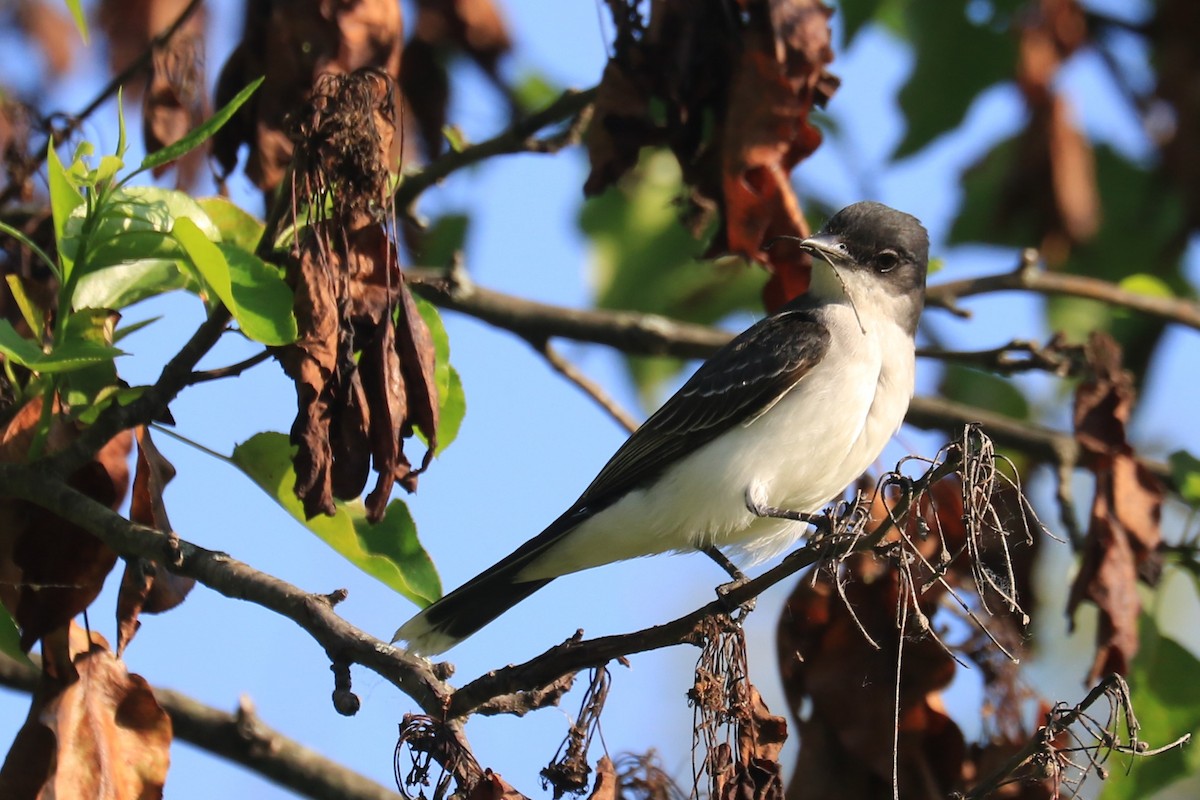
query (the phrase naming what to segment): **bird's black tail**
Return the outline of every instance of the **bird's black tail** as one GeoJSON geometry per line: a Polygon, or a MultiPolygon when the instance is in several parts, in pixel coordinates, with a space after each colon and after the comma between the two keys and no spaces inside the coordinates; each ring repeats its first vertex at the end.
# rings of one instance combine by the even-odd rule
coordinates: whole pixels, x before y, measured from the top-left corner
{"type": "Polygon", "coordinates": [[[550,582],[552,578],[518,582],[515,578],[528,562],[522,559],[514,563],[501,562],[424,609],[397,630],[393,641],[406,640],[411,651],[425,655],[439,654],[477,631],[550,582]]]}
{"type": "Polygon", "coordinates": [[[397,630],[392,642],[406,640],[411,651],[426,655],[439,654],[471,635],[553,580],[553,576],[519,581],[520,574],[532,565],[581,522],[595,512],[599,507],[586,508],[577,503],[538,535],[496,564],[420,612],[397,630]]]}

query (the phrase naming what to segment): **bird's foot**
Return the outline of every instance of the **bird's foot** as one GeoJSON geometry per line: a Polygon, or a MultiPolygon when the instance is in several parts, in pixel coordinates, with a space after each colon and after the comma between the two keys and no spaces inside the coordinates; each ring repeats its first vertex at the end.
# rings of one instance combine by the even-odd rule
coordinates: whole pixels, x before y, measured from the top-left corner
{"type": "Polygon", "coordinates": [[[747,490],[745,497],[746,508],[754,515],[758,517],[784,519],[801,522],[813,526],[819,534],[830,533],[832,526],[831,520],[827,514],[815,514],[786,509],[765,504],[747,490]]]}
{"type": "Polygon", "coordinates": [[[756,606],[757,596],[753,596],[742,602],[738,602],[732,599],[730,595],[738,589],[748,583],[750,579],[746,575],[742,576],[716,587],[717,598],[725,607],[728,613],[732,614],[740,610],[743,615],[752,612],[756,606]]]}

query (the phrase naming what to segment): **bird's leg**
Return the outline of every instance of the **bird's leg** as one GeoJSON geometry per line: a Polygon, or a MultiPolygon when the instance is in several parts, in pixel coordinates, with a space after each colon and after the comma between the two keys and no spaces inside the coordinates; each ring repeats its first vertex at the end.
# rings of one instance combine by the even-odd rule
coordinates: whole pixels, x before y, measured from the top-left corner
{"type": "Polygon", "coordinates": [[[746,582],[746,576],[727,556],[714,546],[707,546],[701,550],[721,567],[730,577],[735,582],[746,582]]]}
{"type": "MultiPolygon", "coordinates": [[[[727,556],[714,546],[702,547],[703,552],[726,571],[732,580],[716,587],[716,592],[719,599],[725,601],[729,593],[745,584],[749,579],[727,556]]],[[[728,603],[727,607],[731,613],[740,607],[747,613],[753,609],[756,603],[756,598],[752,598],[741,604],[728,603]]]]}
{"type": "Polygon", "coordinates": [[[822,514],[813,514],[767,505],[754,496],[752,489],[747,488],[745,495],[745,504],[750,513],[758,517],[785,519],[800,522],[811,525],[821,532],[828,532],[831,526],[828,516],[822,514]]]}

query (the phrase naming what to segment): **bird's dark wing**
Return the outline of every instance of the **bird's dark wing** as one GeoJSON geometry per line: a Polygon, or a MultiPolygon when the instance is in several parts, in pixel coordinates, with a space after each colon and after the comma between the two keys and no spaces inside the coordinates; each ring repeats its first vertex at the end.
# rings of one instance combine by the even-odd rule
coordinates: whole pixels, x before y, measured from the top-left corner
{"type": "Polygon", "coordinates": [[[633,488],[650,483],[671,464],[717,437],[723,432],[763,411],[789,390],[823,358],[829,346],[829,332],[808,309],[788,310],[764,319],[731,341],[706,361],[678,392],[642,425],[611,458],[574,506],[574,510],[594,513],[633,488]]]}

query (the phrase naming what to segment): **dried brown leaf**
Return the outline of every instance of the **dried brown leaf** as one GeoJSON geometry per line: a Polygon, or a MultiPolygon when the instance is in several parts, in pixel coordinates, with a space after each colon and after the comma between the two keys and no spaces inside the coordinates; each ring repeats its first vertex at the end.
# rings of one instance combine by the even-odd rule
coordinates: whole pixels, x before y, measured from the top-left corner
{"type": "MultiPolygon", "coordinates": [[[[399,4],[389,0],[363,0],[353,3],[279,3],[268,0],[252,0],[246,4],[246,21],[242,41],[222,70],[215,101],[221,107],[252,80],[265,75],[265,81],[238,119],[214,136],[214,154],[227,174],[232,168],[238,148],[243,143],[251,146],[245,172],[262,190],[277,188],[292,157],[293,143],[284,124],[289,116],[301,112],[321,74],[347,74],[365,68],[377,68],[395,81],[400,71],[402,24],[399,4]]],[[[390,164],[399,164],[399,136],[387,150],[390,164]]]]}
{"type": "MultiPolygon", "coordinates": [[[[790,800],[821,798],[873,798],[891,787],[898,637],[898,604],[902,602],[898,575],[893,571],[875,576],[869,583],[850,576],[843,601],[827,573],[801,584],[789,599],[778,629],[779,662],[789,704],[799,723],[802,745],[798,767],[807,778],[788,787],[790,800]],[[808,719],[798,718],[802,706],[812,705],[808,719]],[[877,650],[869,643],[863,631],[881,647],[877,650]]],[[[940,708],[940,694],[954,676],[955,662],[932,637],[905,638],[900,690],[899,776],[901,797],[926,797],[930,785],[944,796],[959,785],[964,744],[961,732],[940,708]]]]}
{"type": "Polygon", "coordinates": [[[606,753],[598,762],[595,769],[595,779],[592,792],[589,796],[589,800],[618,800],[618,792],[619,786],[615,766],[611,758],[606,753]]]}
{"type": "MultiPolygon", "coordinates": [[[[117,654],[121,655],[140,627],[138,618],[141,613],[161,613],[176,607],[184,600],[195,584],[194,578],[177,575],[148,560],[127,560],[117,600],[118,643],[117,654]]],[[[175,469],[154,445],[147,427],[141,426],[135,432],[138,450],[130,507],[131,520],[174,535],[163,499],[164,487],[175,476],[175,469]]]]}
{"type": "Polygon", "coordinates": [[[1100,609],[1097,652],[1088,680],[1110,672],[1126,674],[1137,649],[1140,602],[1136,585],[1139,577],[1153,582],[1158,574],[1161,508],[1166,491],[1161,482],[1139,461],[1127,439],[1127,427],[1136,397],[1132,377],[1121,368],[1121,351],[1110,335],[1093,333],[1085,352],[1093,375],[1077,388],[1075,410],[1076,438],[1085,454],[1085,464],[1095,475],[1096,487],[1080,569],[1071,590],[1067,612],[1072,615],[1085,598],[1100,609]]]}
{"type": "Polygon", "coordinates": [[[1152,134],[1160,143],[1164,164],[1163,175],[1180,189],[1185,199],[1188,224],[1191,231],[1200,228],[1200,149],[1194,146],[1200,138],[1200,94],[1195,89],[1200,78],[1200,50],[1194,45],[1200,35],[1200,18],[1193,3],[1188,0],[1165,0],[1155,5],[1155,17],[1149,24],[1149,28],[1157,70],[1156,96],[1169,106],[1171,113],[1155,116],[1168,122],[1159,122],[1152,134]]]}
{"type": "Polygon", "coordinates": [[[434,46],[420,39],[416,39],[406,44],[402,55],[399,79],[401,91],[414,118],[417,131],[426,156],[431,159],[441,155],[444,149],[443,131],[447,120],[447,111],[450,95],[449,75],[434,46]]]}
{"type": "Polygon", "coordinates": [[[170,719],[157,702],[149,685],[139,676],[128,673],[122,661],[112,655],[101,637],[95,635],[73,659],[75,679],[60,680],[44,674],[34,695],[29,714],[0,773],[0,796],[17,800],[51,800],[65,797],[74,800],[151,800],[161,797],[168,767],[172,728],[170,719]]]}
{"type": "Polygon", "coordinates": [[[779,236],[807,236],[810,232],[790,182],[790,171],[821,144],[820,131],[807,119],[814,105],[824,103],[837,85],[825,68],[833,59],[828,21],[831,10],[818,1],[771,5],[774,38],[767,40],[762,33],[751,31],[743,35],[746,42],[731,82],[729,107],[724,122],[722,149],[722,182],[725,212],[725,244],[731,252],[768,265],[774,276],[764,295],[770,311],[807,289],[811,260],[796,248],[765,249],[767,243],[779,236]]]}
{"type": "MultiPolygon", "coordinates": [[[[202,36],[182,31],[172,38],[166,47],[155,51],[146,91],[143,96],[143,134],[147,153],[153,153],[177,142],[202,123],[208,112],[204,59],[204,42],[202,36]]],[[[198,174],[205,157],[205,148],[196,148],[177,161],[154,168],[155,177],[174,167],[179,168],[178,183],[183,186],[190,185],[198,174]]]]}
{"type": "Polygon", "coordinates": [[[404,455],[401,442],[408,403],[406,385],[401,371],[400,358],[396,350],[395,327],[389,314],[377,331],[377,337],[364,348],[360,362],[360,372],[371,412],[371,450],[375,469],[378,475],[375,487],[366,499],[368,518],[374,521],[381,519],[386,508],[394,483],[409,480],[412,472],[411,465],[404,455]]]}
{"type": "Polygon", "coordinates": [[[74,47],[79,40],[72,23],[63,12],[62,7],[47,0],[18,0],[15,5],[15,21],[17,26],[38,45],[45,57],[50,72],[56,77],[61,76],[70,69],[73,58],[74,47]]]}
{"type": "MultiPolygon", "coordinates": [[[[0,557],[6,562],[0,569],[0,573],[14,577],[12,583],[0,589],[0,595],[22,629],[21,644],[27,649],[48,632],[63,626],[94,601],[117,557],[113,551],[85,530],[64,520],[47,509],[19,501],[6,501],[7,513],[17,524],[0,531],[0,557]]],[[[114,510],[120,505],[128,486],[127,458],[132,438],[127,431],[113,438],[97,453],[96,458],[70,476],[69,485],[114,510]]],[[[0,437],[0,461],[14,463],[25,459],[36,436],[42,409],[42,398],[32,399],[12,418],[0,437]]],[[[58,410],[56,400],[43,450],[50,454],[73,442],[78,435],[77,425],[58,410]]]]}
{"type": "Polygon", "coordinates": [[[504,780],[501,776],[490,769],[486,769],[483,776],[467,795],[467,800],[527,800],[524,796],[504,780]]]}
{"type": "Polygon", "coordinates": [[[414,427],[422,431],[427,443],[426,453],[418,472],[425,470],[438,446],[437,431],[439,419],[439,401],[435,375],[436,361],[435,349],[430,331],[419,311],[406,284],[402,282],[399,287],[399,317],[401,327],[398,331],[396,345],[400,358],[407,392],[406,429],[405,436],[410,435],[414,427]]]}

